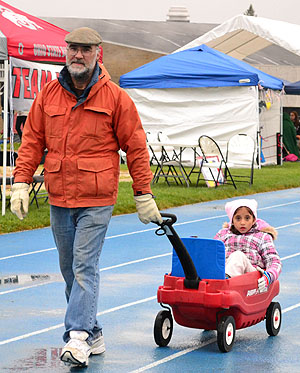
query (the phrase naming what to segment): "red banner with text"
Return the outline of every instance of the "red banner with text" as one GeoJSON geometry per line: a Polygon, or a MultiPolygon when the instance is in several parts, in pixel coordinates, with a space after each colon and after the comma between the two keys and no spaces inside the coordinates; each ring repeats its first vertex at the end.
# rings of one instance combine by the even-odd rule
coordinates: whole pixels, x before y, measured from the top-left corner
{"type": "Polygon", "coordinates": [[[11,57],[10,60],[11,88],[11,92],[10,96],[12,100],[11,107],[15,111],[29,111],[32,104],[38,93],[47,82],[57,78],[64,65],[55,65],[31,62],[11,57]]]}

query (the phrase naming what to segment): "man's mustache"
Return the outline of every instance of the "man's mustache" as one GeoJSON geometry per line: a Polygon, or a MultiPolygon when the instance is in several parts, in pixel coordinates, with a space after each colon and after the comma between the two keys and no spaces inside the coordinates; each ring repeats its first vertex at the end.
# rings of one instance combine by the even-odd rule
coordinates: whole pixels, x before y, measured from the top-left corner
{"type": "Polygon", "coordinates": [[[71,62],[71,64],[75,63],[84,65],[84,61],[82,60],[75,60],[71,62]]]}

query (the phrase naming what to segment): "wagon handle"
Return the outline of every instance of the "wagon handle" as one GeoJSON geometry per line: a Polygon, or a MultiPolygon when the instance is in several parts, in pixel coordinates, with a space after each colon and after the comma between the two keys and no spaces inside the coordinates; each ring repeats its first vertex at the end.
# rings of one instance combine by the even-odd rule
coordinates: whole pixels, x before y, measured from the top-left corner
{"type": "Polygon", "coordinates": [[[176,252],[184,271],[185,277],[184,284],[186,288],[193,289],[198,289],[199,282],[200,280],[193,262],[187,250],[182,241],[174,229],[173,225],[177,220],[176,215],[167,213],[161,213],[162,218],[165,218],[161,224],[157,224],[161,227],[157,230],[156,234],[161,235],[166,234],[169,240],[173,247],[176,252]],[[163,231],[163,233],[159,232],[163,231]]]}

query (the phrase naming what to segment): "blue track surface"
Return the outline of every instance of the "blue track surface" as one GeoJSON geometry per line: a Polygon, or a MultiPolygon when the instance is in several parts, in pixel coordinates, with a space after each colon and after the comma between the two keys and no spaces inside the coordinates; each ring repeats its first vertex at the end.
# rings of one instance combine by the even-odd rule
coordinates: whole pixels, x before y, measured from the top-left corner
{"type": "MultiPolygon", "coordinates": [[[[275,243],[283,262],[283,270],[280,277],[281,291],[276,300],[280,302],[283,312],[282,329],[277,337],[268,337],[264,322],[242,330],[238,330],[232,351],[226,354],[219,352],[216,342],[216,332],[185,328],[175,324],[172,339],[167,348],[158,348],[153,339],[153,325],[157,312],[162,309],[156,300],[157,287],[163,283],[163,275],[171,269],[171,246],[166,236],[159,237],[154,234],[156,227],[150,224],[145,226],[140,223],[136,214],[114,217],[111,222],[100,260],[101,283],[99,307],[99,317],[103,326],[106,345],[106,351],[103,355],[90,357],[89,367],[84,372],[197,372],[300,372],[299,336],[300,324],[299,312],[300,302],[300,249],[299,245],[300,221],[300,188],[261,194],[249,197],[257,199],[259,207],[258,216],[277,228],[279,235],[275,243]]],[[[19,284],[0,284],[0,372],[68,372],[72,370],[59,361],[59,353],[62,346],[63,321],[65,309],[64,285],[59,272],[57,254],[50,229],[42,229],[34,231],[0,235],[0,278],[13,280],[18,274],[19,284]],[[37,275],[33,281],[31,275],[37,275]]],[[[222,200],[171,209],[167,211],[176,214],[178,218],[175,228],[180,236],[196,235],[211,239],[226,219],[224,205],[228,200],[222,200]]]]}

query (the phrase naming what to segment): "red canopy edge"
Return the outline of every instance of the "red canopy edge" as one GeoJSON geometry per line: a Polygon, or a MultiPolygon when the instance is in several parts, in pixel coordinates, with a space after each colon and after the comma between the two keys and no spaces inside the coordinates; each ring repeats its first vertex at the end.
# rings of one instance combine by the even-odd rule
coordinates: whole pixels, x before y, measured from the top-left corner
{"type": "Polygon", "coordinates": [[[62,29],[43,20],[22,11],[0,0],[0,29],[6,38],[7,40],[7,49],[6,53],[10,56],[26,60],[44,62],[56,62],[65,63],[66,45],[64,39],[68,31],[62,29]]]}

